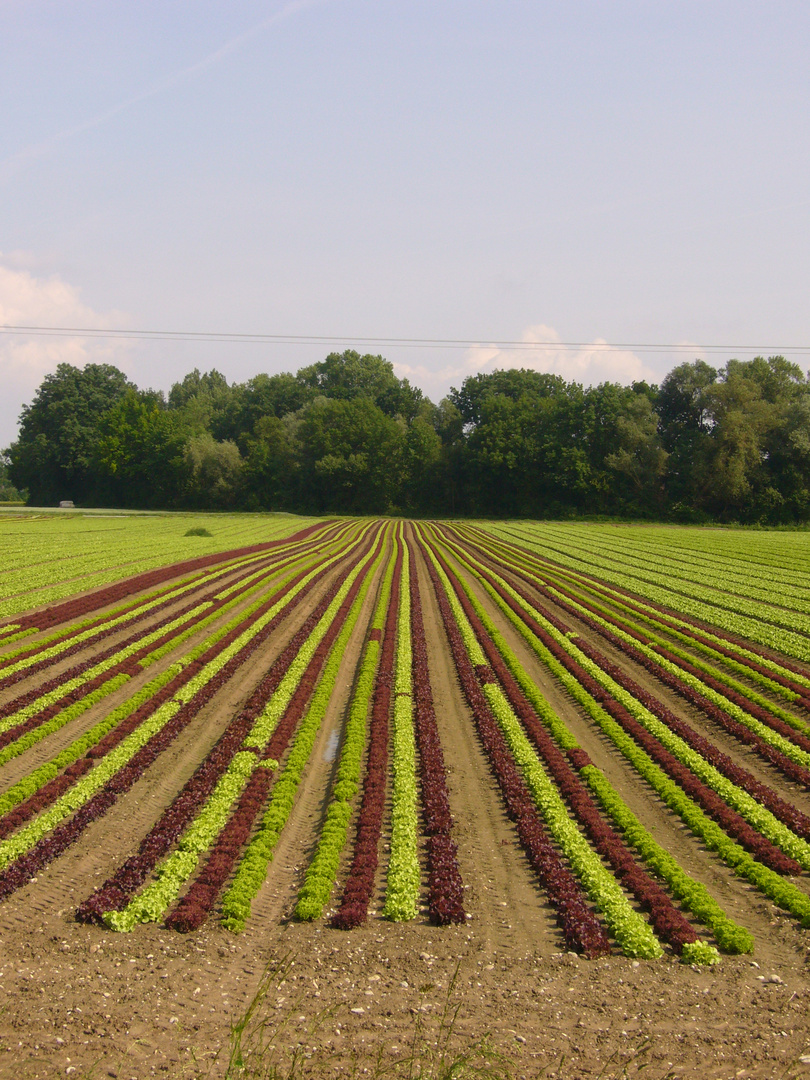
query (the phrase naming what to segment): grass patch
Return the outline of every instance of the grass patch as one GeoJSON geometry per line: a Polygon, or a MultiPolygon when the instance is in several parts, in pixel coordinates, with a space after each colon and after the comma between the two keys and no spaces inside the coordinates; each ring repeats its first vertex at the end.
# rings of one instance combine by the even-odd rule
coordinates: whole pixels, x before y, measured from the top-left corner
{"type": "MultiPolygon", "coordinates": [[[[257,991],[243,1016],[232,1026],[224,1080],[316,1080],[333,1074],[331,1067],[342,1054],[326,1049],[314,1053],[306,1048],[324,1025],[335,1022],[336,1006],[322,1010],[303,1026],[297,1016],[305,998],[303,993],[287,1006],[280,1017],[276,1009],[262,1007],[273,990],[278,991],[294,963],[290,955],[268,966],[257,991]]],[[[437,1027],[428,1027],[421,1009],[417,1013],[409,1039],[404,1040],[403,1053],[393,1058],[381,1048],[376,1055],[352,1055],[349,1075],[345,1071],[346,1061],[340,1074],[374,1080],[513,1080],[512,1062],[494,1049],[487,1036],[470,1041],[456,1033],[456,1021],[461,1004],[452,1001],[459,970],[458,966],[446,992],[437,1027]]],[[[429,984],[421,989],[424,999],[433,987],[429,984]]]]}

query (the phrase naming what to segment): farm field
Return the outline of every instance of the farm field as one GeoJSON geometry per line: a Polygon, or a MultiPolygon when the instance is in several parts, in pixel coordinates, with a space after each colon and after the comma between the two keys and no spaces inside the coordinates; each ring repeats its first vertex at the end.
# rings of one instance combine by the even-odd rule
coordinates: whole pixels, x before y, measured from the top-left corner
{"type": "Polygon", "coordinates": [[[428,1066],[442,1044],[503,1076],[810,1077],[810,951],[810,588],[807,535],[651,527],[197,515],[25,518],[0,520],[0,989],[0,1076],[219,1076],[227,1071],[229,1028],[260,995],[244,1034],[247,1061],[307,1076],[407,1075],[409,1054],[428,1066]]]}
{"type": "Polygon", "coordinates": [[[0,510],[0,618],[113,582],[172,564],[246,546],[293,532],[302,526],[302,520],[287,514],[269,515],[122,512],[36,511],[0,510]],[[194,529],[207,531],[210,535],[185,535],[194,529]]]}

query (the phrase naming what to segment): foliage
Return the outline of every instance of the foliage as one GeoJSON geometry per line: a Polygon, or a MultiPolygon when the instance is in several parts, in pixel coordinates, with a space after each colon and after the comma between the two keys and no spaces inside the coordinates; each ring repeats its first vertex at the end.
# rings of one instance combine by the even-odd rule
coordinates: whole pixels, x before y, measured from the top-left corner
{"type": "Polygon", "coordinates": [[[21,415],[19,439],[9,448],[9,478],[16,487],[29,489],[29,501],[35,505],[57,504],[61,500],[70,499],[77,503],[87,502],[95,493],[98,483],[94,465],[95,448],[104,417],[132,387],[122,372],[110,365],[89,364],[82,370],[68,364],[59,364],[55,372],[45,377],[31,404],[24,407],[21,415]]]}
{"type": "Polygon", "coordinates": [[[88,365],[83,371],[64,364],[44,380],[32,404],[23,410],[19,438],[8,450],[8,476],[0,475],[0,494],[27,488],[30,502],[53,503],[62,498],[120,506],[430,515],[517,517],[567,517],[585,514],[700,521],[788,524],[810,520],[810,383],[797,366],[780,357],[729,362],[718,370],[701,361],[679,364],[657,387],[641,382],[626,387],[612,382],[586,388],[556,376],[521,368],[471,375],[436,406],[381,357],[347,350],[291,373],[263,374],[233,385],[219,371],[193,371],[172,387],[167,400],[152,391],[139,391],[110,365],[88,365]]]}

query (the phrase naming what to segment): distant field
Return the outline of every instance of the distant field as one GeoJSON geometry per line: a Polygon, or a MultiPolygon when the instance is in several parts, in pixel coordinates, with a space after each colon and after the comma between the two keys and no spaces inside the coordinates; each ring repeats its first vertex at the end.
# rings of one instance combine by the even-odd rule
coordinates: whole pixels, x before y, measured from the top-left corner
{"type": "MultiPolygon", "coordinates": [[[[798,1043],[810,996],[802,982],[810,919],[810,538],[807,534],[516,522],[442,523],[259,516],[171,515],[0,519],[0,581],[9,589],[0,626],[0,932],[16,948],[27,947],[31,909],[43,928],[42,969],[68,924],[76,948],[103,947],[96,974],[109,954],[148,962],[169,941],[192,940],[168,1010],[186,1009],[188,1021],[216,1011],[222,995],[193,951],[218,948],[220,978],[239,979],[227,962],[232,941],[247,937],[252,951],[280,950],[282,927],[298,927],[298,944],[348,976],[312,975],[320,1009],[344,1007],[346,982],[368,976],[363,946],[388,963],[350,1013],[403,1039],[406,1020],[375,1008],[383,981],[393,997],[434,983],[416,968],[447,942],[455,963],[484,941],[495,958],[516,957],[503,983],[536,1006],[536,970],[569,952],[609,965],[590,965],[604,1012],[622,1006],[610,983],[633,961],[691,995],[696,971],[748,972],[749,955],[780,977],[767,986],[794,986],[779,1022],[798,1043]]],[[[123,1033],[132,1012],[148,1019],[154,987],[148,976],[121,1004],[74,985],[64,1003],[123,1033]]],[[[717,997],[716,1024],[738,1009],[740,1030],[768,1032],[772,1019],[732,990],[717,997]]],[[[563,1052],[542,1025],[529,1031],[538,1069],[563,1052]]],[[[656,1044],[670,1061],[682,1048],[668,1028],[656,1044]]],[[[349,1053],[322,1075],[351,1075],[349,1053]]],[[[86,1053],[88,1065],[107,1052],[101,1037],[86,1053]]],[[[577,1012],[558,1022],[576,1040],[577,1012]]],[[[696,1042],[690,1060],[699,1074],[701,1047],[696,1042]]],[[[593,1034],[593,1076],[601,1050],[593,1034]]]]}
{"type": "Polygon", "coordinates": [[[135,512],[35,512],[3,510],[0,514],[0,618],[163,565],[244,546],[288,535],[318,519],[302,519],[292,515],[202,514],[142,514],[135,512]],[[185,536],[189,529],[206,528],[211,536],[185,536]]]}
{"type": "Polygon", "coordinates": [[[810,660],[810,532],[754,531],[668,526],[607,525],[513,522],[481,525],[494,536],[526,547],[544,558],[584,574],[589,574],[676,610],[707,621],[804,660],[810,660]]]}

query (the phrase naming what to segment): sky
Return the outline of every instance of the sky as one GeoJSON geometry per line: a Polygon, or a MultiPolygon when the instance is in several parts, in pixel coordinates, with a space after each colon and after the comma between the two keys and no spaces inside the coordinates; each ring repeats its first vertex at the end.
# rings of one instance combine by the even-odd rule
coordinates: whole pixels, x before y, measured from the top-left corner
{"type": "Polygon", "coordinates": [[[114,363],[141,387],[167,390],[193,368],[218,370],[239,383],[261,372],[291,371],[348,347],[381,354],[435,401],[475,372],[525,365],[587,384],[660,380],[677,363],[701,357],[719,367],[731,358],[783,352],[807,370],[810,362],[810,5],[804,0],[225,0],[0,0],[0,326],[174,332],[172,338],[0,332],[0,448],[14,440],[20,410],[58,363],[114,363]]]}

